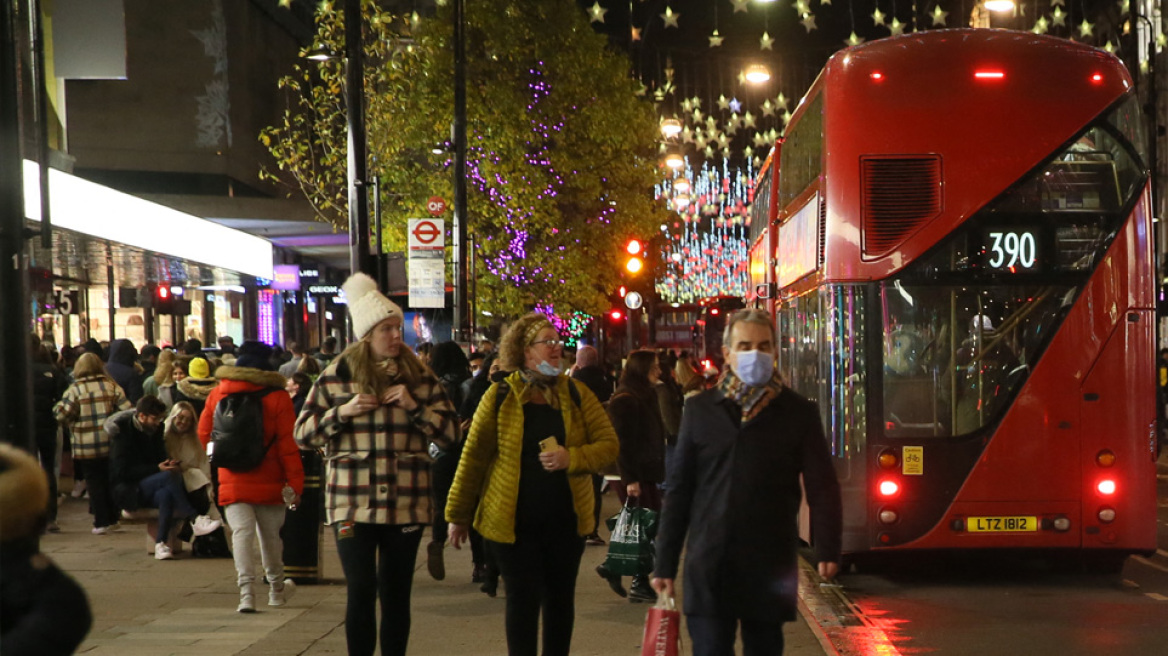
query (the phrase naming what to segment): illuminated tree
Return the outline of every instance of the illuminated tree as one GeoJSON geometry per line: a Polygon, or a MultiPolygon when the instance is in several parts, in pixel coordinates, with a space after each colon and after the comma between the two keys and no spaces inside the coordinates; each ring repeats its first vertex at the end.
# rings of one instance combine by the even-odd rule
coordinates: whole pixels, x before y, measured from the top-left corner
{"type": "MultiPolygon", "coordinates": [[[[599,315],[608,305],[608,294],[619,284],[622,244],[630,235],[650,236],[669,218],[662,204],[653,199],[652,188],[662,175],[657,169],[656,118],[651,104],[636,97],[638,85],[629,75],[627,58],[606,48],[606,38],[595,34],[572,0],[534,3],[515,0],[478,0],[467,4],[468,226],[475,245],[476,304],[494,314],[517,315],[539,304],[552,304],[564,318],[577,311],[599,315]]],[[[449,141],[453,107],[452,8],[440,7],[435,18],[394,17],[365,2],[365,74],[370,175],[381,175],[386,250],[404,250],[406,219],[427,216],[424,203],[434,194],[452,200],[452,155],[449,141]]],[[[342,61],[305,62],[279,84],[289,92],[290,104],[282,125],[270,127],[259,137],[275,156],[281,172],[265,172],[309,199],[320,219],[340,228],[347,226],[344,73],[342,61]]],[[[344,29],[341,12],[326,1],[318,10],[317,46],[341,53],[344,29]]]]}

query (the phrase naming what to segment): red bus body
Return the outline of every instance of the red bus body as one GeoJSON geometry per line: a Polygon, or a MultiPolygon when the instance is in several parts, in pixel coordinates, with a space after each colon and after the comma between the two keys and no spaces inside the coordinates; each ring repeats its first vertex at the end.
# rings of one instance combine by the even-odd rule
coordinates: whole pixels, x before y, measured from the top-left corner
{"type": "Polygon", "coordinates": [[[763,234],[776,283],[781,369],[796,390],[820,403],[844,495],[845,553],[907,549],[1051,548],[1134,553],[1156,550],[1154,266],[1149,182],[1138,108],[1130,76],[1118,59],[1100,50],[1056,38],[1007,31],[962,29],[933,31],[869,42],[834,55],[797,109],[787,129],[776,183],[775,220],[763,234]]]}

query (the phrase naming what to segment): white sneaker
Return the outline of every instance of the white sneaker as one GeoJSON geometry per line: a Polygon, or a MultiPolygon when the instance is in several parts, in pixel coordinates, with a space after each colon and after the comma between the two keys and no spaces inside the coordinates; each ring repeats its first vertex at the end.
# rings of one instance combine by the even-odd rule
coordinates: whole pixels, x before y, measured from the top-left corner
{"type": "Polygon", "coordinates": [[[97,535],[105,535],[111,532],[111,528],[108,526],[103,527],[96,527],[92,529],[92,534],[97,535]]]}
{"type": "Polygon", "coordinates": [[[289,579],[285,579],[282,583],[272,583],[270,588],[269,597],[269,605],[275,607],[284,606],[294,595],[296,591],[296,586],[293,580],[289,579]]]}
{"type": "Polygon", "coordinates": [[[73,488],[70,493],[71,498],[81,498],[86,491],[87,490],[87,486],[84,480],[75,481],[73,488]]]}
{"type": "Polygon", "coordinates": [[[222,526],[222,522],[218,520],[214,520],[206,515],[199,515],[191,525],[193,536],[203,536],[213,532],[222,526]]]}
{"type": "Polygon", "coordinates": [[[174,558],[172,551],[168,545],[160,542],[161,543],[156,543],[154,555],[156,560],[168,560],[174,558]]]}
{"type": "Polygon", "coordinates": [[[240,602],[237,608],[237,612],[242,613],[255,613],[255,608],[254,595],[250,593],[241,593],[240,602]]]}

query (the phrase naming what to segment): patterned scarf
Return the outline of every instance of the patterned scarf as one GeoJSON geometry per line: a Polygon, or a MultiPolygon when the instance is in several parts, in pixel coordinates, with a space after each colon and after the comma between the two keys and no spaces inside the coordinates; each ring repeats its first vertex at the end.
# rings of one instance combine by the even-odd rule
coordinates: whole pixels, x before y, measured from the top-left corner
{"type": "Polygon", "coordinates": [[[521,380],[525,381],[526,387],[520,398],[521,403],[527,402],[534,390],[540,391],[543,397],[550,406],[558,410],[559,402],[557,385],[559,376],[547,376],[531,369],[524,369],[519,372],[521,380]]]}
{"type": "Polygon", "coordinates": [[[742,413],[742,422],[745,423],[759,414],[782,390],[784,386],[781,376],[775,370],[770,380],[763,386],[748,386],[739,379],[731,368],[727,367],[722,377],[718,383],[718,388],[726,397],[740,406],[742,413]]]}

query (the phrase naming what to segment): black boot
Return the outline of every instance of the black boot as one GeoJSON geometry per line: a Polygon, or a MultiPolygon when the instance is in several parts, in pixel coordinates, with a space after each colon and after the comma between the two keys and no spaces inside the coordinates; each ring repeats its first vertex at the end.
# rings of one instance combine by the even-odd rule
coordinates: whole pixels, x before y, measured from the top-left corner
{"type": "Polygon", "coordinates": [[[499,577],[499,572],[497,568],[488,563],[483,569],[483,581],[480,590],[492,598],[496,597],[499,577]]]}
{"type": "Polygon", "coordinates": [[[657,599],[657,595],[655,591],[651,586],[647,575],[642,575],[632,576],[632,584],[628,596],[629,601],[633,603],[639,603],[643,602],[654,603],[657,599]]]}
{"type": "Polygon", "coordinates": [[[622,584],[620,576],[612,573],[602,564],[596,567],[597,574],[607,581],[610,588],[622,598],[627,597],[627,593],[622,584]]]}

